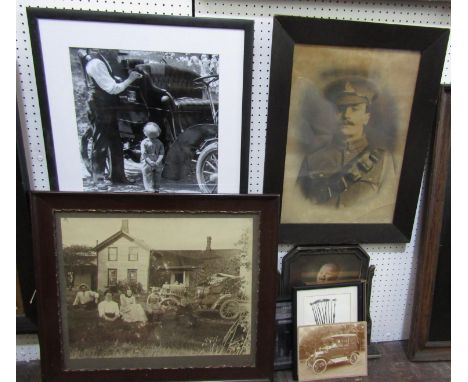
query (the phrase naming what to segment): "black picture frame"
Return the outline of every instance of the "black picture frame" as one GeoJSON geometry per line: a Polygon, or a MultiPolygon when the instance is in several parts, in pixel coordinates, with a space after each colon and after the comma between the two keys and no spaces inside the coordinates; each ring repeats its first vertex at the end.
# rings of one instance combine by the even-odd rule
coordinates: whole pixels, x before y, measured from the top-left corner
{"type": "Polygon", "coordinates": [[[292,366],[292,352],[293,354],[292,341],[293,336],[292,333],[293,328],[292,315],[292,305],[290,301],[276,301],[276,310],[275,321],[276,325],[275,348],[274,370],[279,370],[290,369],[292,366]]]}
{"type": "MultiPolygon", "coordinates": [[[[211,18],[122,13],[27,7],[27,12],[39,100],[50,186],[52,191],[83,191],[79,189],[62,189],[59,177],[67,172],[58,173],[57,158],[55,151],[52,120],[50,104],[51,97],[58,98],[61,94],[54,94],[47,87],[47,79],[39,24],[41,20],[50,20],[92,22],[121,25],[164,26],[179,28],[193,28],[208,29],[214,31],[212,36],[216,36],[216,30],[243,31],[243,57],[242,80],[238,85],[242,86],[241,95],[241,115],[236,126],[239,135],[235,138],[240,140],[240,153],[236,152],[239,156],[240,163],[236,164],[239,174],[239,189],[231,191],[219,191],[219,193],[248,193],[250,135],[251,93],[253,45],[253,28],[254,24],[253,20],[211,18]]],[[[212,140],[208,140],[198,146],[196,155],[200,155],[212,140]]],[[[216,137],[218,141],[221,125],[217,122],[218,116],[218,111],[215,112],[217,118],[213,117],[216,128],[216,137]]],[[[203,193],[209,193],[209,190],[202,190],[203,193]]],[[[175,82],[183,80],[174,79],[175,82]]],[[[198,180],[193,180],[195,185],[198,180]]],[[[74,156],[69,155],[69,159],[74,156]]],[[[192,193],[187,191],[182,193],[192,193]]]]}
{"type": "Polygon", "coordinates": [[[16,218],[16,248],[17,292],[17,300],[21,300],[22,309],[23,313],[16,315],[16,332],[20,334],[25,333],[37,333],[37,312],[36,308],[34,275],[33,254],[32,231],[31,223],[29,194],[30,190],[29,179],[19,116],[18,105],[16,105],[16,218]]]}
{"type": "Polygon", "coordinates": [[[434,101],[437,97],[449,33],[449,29],[393,25],[349,21],[327,20],[287,16],[274,16],[270,77],[269,108],[266,144],[264,182],[264,193],[280,193],[283,199],[283,181],[285,173],[285,164],[292,79],[293,57],[296,45],[327,47],[342,47],[360,49],[384,49],[390,51],[419,52],[420,58],[406,141],[392,222],[353,223],[323,223],[319,222],[307,223],[281,222],[280,231],[280,242],[300,244],[340,244],[410,242],[411,235],[433,120],[436,109],[434,101]]]}
{"type": "MultiPolygon", "coordinates": [[[[38,299],[39,331],[42,374],[45,380],[53,379],[57,381],[82,381],[87,379],[95,381],[127,381],[133,378],[141,381],[166,380],[241,380],[270,381],[273,376],[274,342],[275,288],[266,287],[274,276],[276,271],[277,231],[277,219],[278,197],[270,195],[213,195],[209,196],[197,195],[151,195],[138,193],[132,194],[115,193],[111,196],[100,193],[32,192],[33,235],[38,299]],[[65,333],[62,327],[61,314],[61,296],[65,282],[61,269],[57,246],[61,239],[56,237],[59,216],[66,217],[71,213],[74,217],[78,213],[108,214],[99,218],[132,216],[136,219],[144,219],[146,214],[168,214],[172,216],[181,214],[190,219],[203,218],[203,216],[242,214],[254,217],[254,225],[261,229],[252,229],[258,239],[251,239],[252,251],[258,253],[259,264],[250,266],[255,275],[250,284],[251,289],[258,280],[257,288],[252,289],[252,313],[255,309],[256,332],[252,331],[252,343],[255,343],[255,356],[252,364],[239,367],[227,364],[207,367],[194,366],[193,362],[187,363],[185,367],[167,366],[167,357],[162,356],[165,366],[151,367],[146,366],[118,367],[120,363],[110,368],[84,368],[66,367],[63,342],[65,333]]],[[[140,362],[137,357],[128,357],[126,362],[140,362]]],[[[210,238],[207,242],[207,250],[213,251],[210,238]]],[[[125,227],[122,220],[122,232],[129,232],[127,223],[125,227]]],[[[228,357],[238,357],[234,354],[228,357]]]]}
{"type": "MultiPolygon", "coordinates": [[[[367,280],[370,259],[369,255],[359,246],[296,246],[287,253],[282,260],[281,285],[279,300],[291,300],[293,295],[293,288],[308,285],[324,285],[317,281],[317,276],[321,267],[331,262],[339,267],[336,281],[367,280]],[[307,273],[307,278],[300,276],[307,273]],[[301,274],[297,274],[300,270],[301,274]]],[[[321,283],[329,281],[324,279],[321,283]]]]}
{"type": "MultiPolygon", "coordinates": [[[[297,379],[298,372],[297,365],[298,367],[297,352],[297,334],[298,320],[297,313],[298,305],[297,296],[298,292],[311,290],[329,290],[335,288],[352,287],[356,287],[357,293],[357,321],[365,321],[367,313],[366,310],[366,282],[363,280],[359,281],[355,281],[336,283],[319,284],[315,285],[300,287],[293,287],[293,301],[292,305],[293,321],[293,374],[293,378],[297,379]]],[[[333,322],[323,322],[327,324],[335,323],[333,318],[333,322]]],[[[322,315],[321,320],[326,321],[322,315]]],[[[326,311],[326,316],[331,311],[326,311]]],[[[302,322],[301,326],[308,325],[303,323],[302,322]]]]}

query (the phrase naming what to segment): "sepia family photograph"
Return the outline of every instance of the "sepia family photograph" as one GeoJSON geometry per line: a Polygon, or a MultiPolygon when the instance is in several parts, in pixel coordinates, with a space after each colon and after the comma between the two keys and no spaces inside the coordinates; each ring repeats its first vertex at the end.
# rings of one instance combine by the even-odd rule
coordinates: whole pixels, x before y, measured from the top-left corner
{"type": "Polygon", "coordinates": [[[84,368],[173,367],[219,366],[224,364],[234,366],[249,366],[255,363],[255,352],[256,312],[256,262],[257,219],[252,215],[222,214],[218,216],[202,214],[189,217],[182,214],[143,214],[139,216],[97,213],[59,213],[57,217],[60,283],[61,313],[65,362],[70,369],[84,368]]]}
{"type": "Polygon", "coordinates": [[[306,326],[298,327],[298,366],[298,381],[302,382],[336,378],[367,376],[367,355],[366,322],[355,322],[351,323],[313,326],[306,326]]]}
{"type": "Polygon", "coordinates": [[[285,224],[362,223],[391,223],[393,218],[420,58],[419,53],[378,49],[306,45],[297,44],[294,51],[288,130],[283,188],[281,222],[285,224]],[[399,68],[397,82],[394,71],[395,66],[399,68]]]}
{"type": "Polygon", "coordinates": [[[78,140],[80,144],[81,171],[84,191],[153,192],[216,193],[218,184],[218,121],[219,77],[218,72],[219,54],[203,53],[156,52],[132,50],[100,49],[84,47],[69,48],[78,140]]]}

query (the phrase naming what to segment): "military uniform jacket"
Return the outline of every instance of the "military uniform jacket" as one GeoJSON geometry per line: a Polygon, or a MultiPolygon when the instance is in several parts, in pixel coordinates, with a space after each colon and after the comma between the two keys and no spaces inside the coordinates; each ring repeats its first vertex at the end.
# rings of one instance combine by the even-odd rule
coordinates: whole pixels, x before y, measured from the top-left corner
{"type": "Polygon", "coordinates": [[[349,144],[341,143],[335,140],[329,145],[309,155],[303,160],[298,177],[298,183],[305,196],[319,204],[335,205],[337,207],[344,207],[371,199],[378,193],[388,177],[394,176],[394,168],[392,159],[388,152],[381,148],[369,146],[367,139],[363,136],[362,140],[349,144]]]}

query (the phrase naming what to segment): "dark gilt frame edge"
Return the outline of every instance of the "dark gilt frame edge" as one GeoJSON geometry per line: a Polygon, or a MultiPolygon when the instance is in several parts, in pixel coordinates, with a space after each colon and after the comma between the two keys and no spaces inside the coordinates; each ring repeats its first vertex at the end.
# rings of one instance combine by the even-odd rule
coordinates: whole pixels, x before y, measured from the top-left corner
{"type": "Polygon", "coordinates": [[[412,323],[406,351],[409,359],[413,361],[438,361],[451,359],[451,341],[430,341],[429,337],[434,298],[434,294],[439,254],[439,247],[442,225],[446,189],[445,184],[448,178],[448,163],[450,159],[450,148],[451,126],[450,115],[451,101],[451,86],[442,86],[440,91],[439,106],[434,134],[434,139],[431,156],[431,166],[429,172],[426,197],[423,213],[426,218],[423,222],[421,234],[421,243],[418,255],[418,273],[415,290],[412,323]]]}
{"type": "Polygon", "coordinates": [[[297,307],[297,292],[301,290],[305,290],[352,286],[357,286],[358,312],[358,321],[366,321],[367,312],[366,309],[366,292],[367,285],[365,280],[359,280],[357,281],[351,281],[335,283],[320,284],[308,286],[293,287],[292,312],[293,322],[293,330],[292,353],[293,355],[292,366],[293,379],[298,380],[297,357],[297,307]]]}
{"type": "Polygon", "coordinates": [[[252,73],[254,20],[241,19],[224,19],[204,17],[176,16],[122,13],[114,12],[63,10],[27,7],[26,10],[29,26],[32,52],[34,57],[34,68],[39,100],[39,105],[45,146],[51,148],[46,150],[46,158],[49,175],[49,182],[51,190],[58,191],[59,187],[51,120],[45,76],[40,34],[38,23],[39,19],[70,20],[138,24],[202,28],[244,30],[244,41],[242,105],[242,113],[240,133],[241,147],[239,167],[240,171],[239,194],[248,194],[250,135],[250,118],[252,73]]]}
{"type": "MultiPolygon", "coordinates": [[[[272,55],[287,38],[282,37],[278,45],[274,38],[279,35],[285,35],[294,43],[340,46],[358,46],[364,48],[376,48],[416,50],[422,54],[413,102],[400,180],[405,177],[407,181],[399,183],[395,210],[392,223],[372,224],[280,224],[280,242],[290,244],[346,244],[410,242],[412,230],[431,130],[432,123],[440,78],[434,78],[433,73],[442,73],[445,49],[448,42],[449,30],[440,28],[423,28],[419,27],[317,19],[288,16],[274,16],[272,55]]],[[[291,85],[292,56],[293,48],[282,55],[290,54],[290,66],[277,64],[272,60],[270,82],[269,113],[266,142],[264,192],[282,194],[287,130],[290,99],[290,88],[284,91],[284,79],[280,87],[278,79],[287,76],[291,85]],[[278,104],[283,105],[280,110],[275,108],[278,104]],[[283,113],[284,105],[287,105],[287,112],[283,113]]]]}
{"type": "Polygon", "coordinates": [[[81,381],[87,378],[92,381],[99,381],[111,378],[116,381],[126,381],[131,376],[143,381],[159,379],[170,380],[215,380],[224,379],[247,380],[273,380],[275,291],[270,288],[263,288],[275,274],[277,241],[270,239],[277,237],[278,205],[278,197],[274,195],[218,195],[210,196],[188,195],[179,196],[165,195],[155,196],[144,194],[114,194],[112,199],[107,195],[96,193],[32,192],[33,229],[37,287],[38,294],[39,329],[42,373],[47,380],[65,381],[81,381]],[[259,212],[259,241],[260,249],[259,258],[260,264],[258,280],[259,284],[257,306],[257,349],[254,367],[226,367],[166,369],[84,370],[65,371],[61,354],[61,341],[58,335],[60,325],[58,311],[60,307],[56,271],[56,256],[44,256],[44,253],[55,253],[55,243],[49,238],[54,234],[53,211],[69,209],[118,211],[127,210],[131,211],[208,212],[216,213],[259,212]],[[196,207],[194,201],[199,202],[196,207]]]}

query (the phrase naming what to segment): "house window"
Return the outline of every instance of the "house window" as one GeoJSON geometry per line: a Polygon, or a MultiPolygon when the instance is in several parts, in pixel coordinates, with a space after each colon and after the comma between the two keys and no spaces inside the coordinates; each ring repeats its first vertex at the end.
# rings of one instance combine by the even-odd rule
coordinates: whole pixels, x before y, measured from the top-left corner
{"type": "Polygon", "coordinates": [[[115,286],[117,283],[117,269],[108,269],[108,286],[115,286]]]}
{"type": "Polygon", "coordinates": [[[128,283],[133,284],[133,283],[137,283],[137,269],[128,269],[127,272],[127,277],[128,283]]]}
{"type": "Polygon", "coordinates": [[[118,259],[118,248],[116,247],[109,247],[108,250],[108,261],[117,261],[118,259]]]}
{"type": "Polygon", "coordinates": [[[173,275],[173,279],[172,277],[171,283],[175,283],[176,282],[180,284],[184,284],[184,272],[174,272],[173,275]]]}
{"type": "Polygon", "coordinates": [[[130,247],[129,249],[128,260],[131,261],[138,261],[138,247],[130,247]]]}

